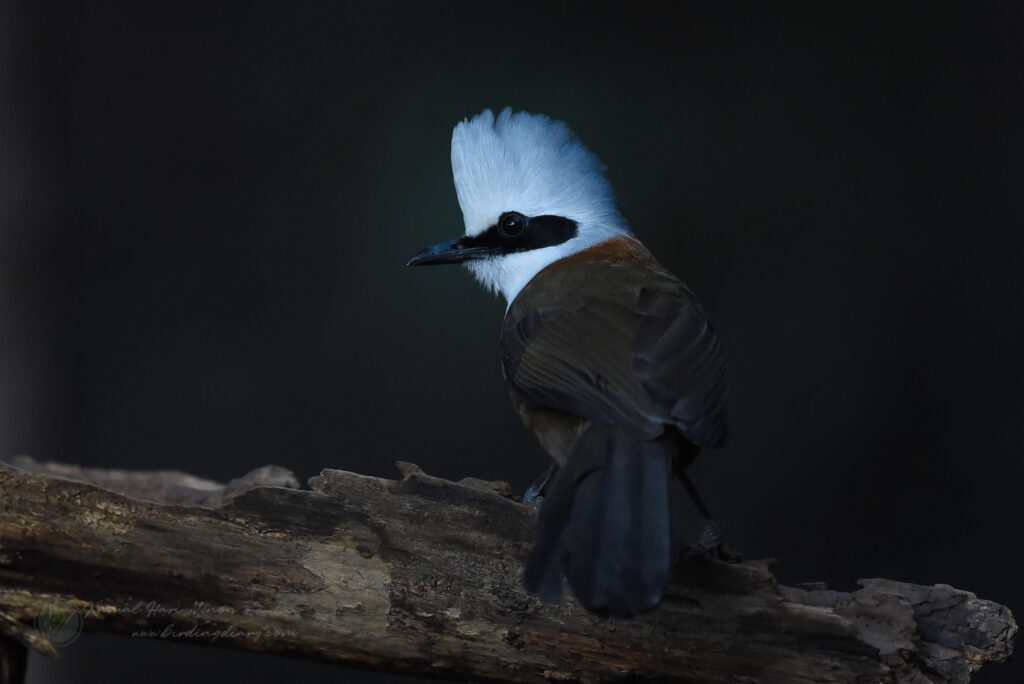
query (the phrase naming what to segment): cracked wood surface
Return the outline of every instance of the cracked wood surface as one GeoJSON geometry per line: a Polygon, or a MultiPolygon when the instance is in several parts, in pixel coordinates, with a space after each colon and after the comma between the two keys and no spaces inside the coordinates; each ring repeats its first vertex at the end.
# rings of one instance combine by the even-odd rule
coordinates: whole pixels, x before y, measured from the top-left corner
{"type": "Polygon", "coordinates": [[[224,485],[174,471],[140,472],[88,469],[21,458],[0,468],[0,634],[45,651],[31,621],[52,604],[83,614],[85,630],[188,641],[324,660],[410,674],[518,682],[650,680],[696,682],[966,682],[980,666],[1009,658],[1017,627],[1008,608],[947,585],[924,586],[882,579],[860,580],[861,589],[845,594],[816,585],[778,586],[766,560],[731,564],[701,558],[681,564],[660,608],[632,620],[600,619],[570,600],[558,605],[543,604],[522,590],[519,575],[532,538],[532,511],[510,497],[509,485],[470,479],[453,482],[433,477],[406,463],[397,481],[329,469],[310,480],[311,489],[303,491],[289,471],[270,465],[224,485]]]}

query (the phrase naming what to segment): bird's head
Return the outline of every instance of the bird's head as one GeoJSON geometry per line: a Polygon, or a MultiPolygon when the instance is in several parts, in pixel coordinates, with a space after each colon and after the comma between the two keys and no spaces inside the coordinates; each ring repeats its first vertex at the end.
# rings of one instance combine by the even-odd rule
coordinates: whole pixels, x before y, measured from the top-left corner
{"type": "Polygon", "coordinates": [[[565,123],[547,117],[504,109],[496,119],[490,109],[455,126],[452,139],[451,156],[455,186],[465,223],[465,235],[424,249],[409,260],[409,265],[464,263],[484,285],[511,301],[533,276],[553,262],[628,231],[616,204],[601,161],[578,141],[565,123]]]}

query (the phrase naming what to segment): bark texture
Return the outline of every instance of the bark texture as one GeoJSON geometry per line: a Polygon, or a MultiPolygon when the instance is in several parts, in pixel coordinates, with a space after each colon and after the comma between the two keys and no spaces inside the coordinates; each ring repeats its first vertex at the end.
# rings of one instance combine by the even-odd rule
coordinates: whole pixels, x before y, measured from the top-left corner
{"type": "Polygon", "coordinates": [[[523,682],[651,680],[693,682],[966,682],[981,665],[1009,658],[1017,628],[1008,608],[946,585],[923,586],[882,579],[860,580],[860,589],[847,594],[816,585],[778,586],[766,560],[731,564],[701,558],[681,564],[662,607],[632,620],[601,619],[570,600],[558,605],[542,604],[521,589],[522,562],[532,541],[532,509],[510,498],[509,485],[469,479],[453,482],[429,476],[410,464],[400,464],[404,477],[394,481],[327,469],[303,491],[289,471],[271,465],[224,485],[176,472],[131,472],[87,469],[22,459],[0,467],[0,635],[40,650],[54,649],[31,624],[46,609],[80,613],[85,630],[179,640],[305,657],[419,675],[523,682]]]}

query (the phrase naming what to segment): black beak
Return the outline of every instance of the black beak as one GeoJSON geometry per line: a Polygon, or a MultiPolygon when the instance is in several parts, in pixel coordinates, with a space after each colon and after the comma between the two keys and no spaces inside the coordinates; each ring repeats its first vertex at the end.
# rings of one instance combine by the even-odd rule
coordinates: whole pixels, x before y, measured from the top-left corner
{"type": "Polygon", "coordinates": [[[416,254],[408,261],[407,266],[415,266],[460,263],[471,260],[477,260],[486,258],[492,254],[494,250],[489,247],[474,244],[471,238],[464,236],[460,238],[439,243],[425,248],[416,254]]]}

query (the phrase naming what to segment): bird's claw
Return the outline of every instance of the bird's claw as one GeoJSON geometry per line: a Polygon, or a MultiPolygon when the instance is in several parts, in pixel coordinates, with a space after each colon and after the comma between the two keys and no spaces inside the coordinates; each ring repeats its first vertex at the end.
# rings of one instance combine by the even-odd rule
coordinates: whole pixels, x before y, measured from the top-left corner
{"type": "Polygon", "coordinates": [[[540,508],[544,500],[544,497],[541,492],[541,488],[534,486],[530,486],[523,495],[523,502],[531,507],[534,515],[535,516],[539,515],[540,508]]]}
{"type": "Polygon", "coordinates": [[[530,485],[524,493],[522,499],[524,503],[536,506],[543,500],[542,491],[543,486],[535,482],[534,484],[530,485]]]}
{"type": "Polygon", "coordinates": [[[703,556],[713,556],[722,561],[734,563],[741,562],[743,559],[741,554],[731,549],[724,544],[722,530],[713,520],[709,520],[702,531],[700,538],[696,543],[687,547],[684,552],[684,558],[688,559],[703,556]]]}
{"type": "Polygon", "coordinates": [[[539,513],[540,507],[544,499],[544,494],[553,477],[557,470],[557,464],[551,464],[547,470],[534,482],[530,485],[524,493],[522,498],[523,502],[531,506],[535,515],[539,513]]]}

